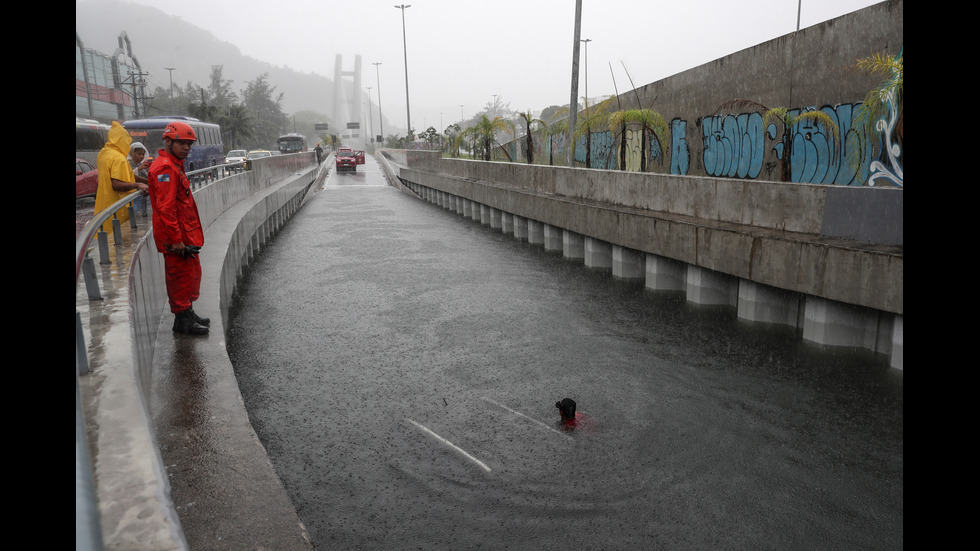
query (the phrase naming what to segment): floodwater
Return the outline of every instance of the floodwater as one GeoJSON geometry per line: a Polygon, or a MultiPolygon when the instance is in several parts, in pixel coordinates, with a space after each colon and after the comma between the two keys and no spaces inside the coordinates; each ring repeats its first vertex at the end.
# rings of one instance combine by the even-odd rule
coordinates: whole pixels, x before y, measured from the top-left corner
{"type": "Polygon", "coordinates": [[[689,305],[682,296],[656,293],[569,260],[386,186],[372,158],[354,174],[333,175],[262,253],[243,280],[232,311],[228,348],[253,425],[318,549],[659,549],[901,549],[903,545],[903,375],[867,352],[829,349],[803,342],[794,330],[739,321],[731,310],[689,305]],[[591,432],[559,432],[556,401],[571,396],[594,423],[591,432]]]}

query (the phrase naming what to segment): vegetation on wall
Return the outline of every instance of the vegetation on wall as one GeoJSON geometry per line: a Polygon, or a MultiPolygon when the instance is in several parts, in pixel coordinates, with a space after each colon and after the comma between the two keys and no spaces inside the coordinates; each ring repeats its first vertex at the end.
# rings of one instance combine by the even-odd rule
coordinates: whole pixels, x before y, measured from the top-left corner
{"type": "MultiPolygon", "coordinates": [[[[903,49],[895,56],[891,56],[884,52],[873,54],[865,58],[858,59],[853,68],[857,70],[881,79],[879,86],[868,91],[855,117],[855,127],[865,136],[879,135],[884,143],[879,160],[871,162],[869,168],[871,173],[868,178],[868,186],[883,180],[900,187],[904,186],[904,151],[903,144],[904,94],[903,49]]],[[[860,157],[851,157],[852,163],[857,163],[860,157]]]]}

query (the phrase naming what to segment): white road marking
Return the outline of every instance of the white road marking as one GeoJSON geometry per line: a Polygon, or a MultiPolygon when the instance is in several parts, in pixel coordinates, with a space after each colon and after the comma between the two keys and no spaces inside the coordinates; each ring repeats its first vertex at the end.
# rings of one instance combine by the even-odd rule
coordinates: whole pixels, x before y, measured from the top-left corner
{"type": "Polygon", "coordinates": [[[408,418],[408,421],[420,429],[444,444],[452,448],[467,458],[475,463],[487,472],[491,472],[491,470],[488,466],[471,455],[464,450],[455,445],[414,420],[408,418]]]}
{"type": "Polygon", "coordinates": [[[571,435],[563,433],[545,423],[510,408],[486,397],[482,397],[482,399],[498,406],[516,415],[523,417],[540,425],[545,428],[554,432],[555,433],[568,439],[572,439],[571,435]]]}

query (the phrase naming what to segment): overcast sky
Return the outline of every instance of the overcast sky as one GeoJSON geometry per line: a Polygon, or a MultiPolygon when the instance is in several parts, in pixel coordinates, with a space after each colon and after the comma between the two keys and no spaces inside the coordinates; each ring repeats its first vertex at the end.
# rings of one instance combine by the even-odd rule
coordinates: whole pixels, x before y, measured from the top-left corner
{"type": "MultiPolygon", "coordinates": [[[[569,104],[576,0],[407,0],[404,18],[412,125],[419,131],[434,125],[438,131],[484,108],[496,96],[514,111],[539,110],[554,104],[569,104]]],[[[581,46],[579,96],[597,97],[626,91],[649,83],[797,30],[798,12],[800,29],[876,4],[879,0],[582,0],[581,39],[591,39],[581,46]]],[[[342,54],[344,70],[353,70],[354,55],[362,55],[362,86],[369,87],[377,109],[378,89],[385,117],[404,127],[406,119],[406,85],[401,11],[389,0],[300,0],[282,2],[239,0],[130,0],[152,6],[191,23],[238,47],[243,54],[263,61],[333,78],[335,55],[342,54]]]]}

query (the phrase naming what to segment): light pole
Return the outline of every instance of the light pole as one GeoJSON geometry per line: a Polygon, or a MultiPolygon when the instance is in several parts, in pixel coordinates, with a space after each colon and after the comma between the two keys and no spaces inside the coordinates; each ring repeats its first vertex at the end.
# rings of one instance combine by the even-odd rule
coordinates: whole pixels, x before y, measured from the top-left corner
{"type": "Polygon", "coordinates": [[[381,62],[376,62],[372,64],[376,66],[377,86],[378,84],[379,107],[379,125],[380,131],[382,138],[382,144],[384,139],[383,130],[383,118],[381,102],[380,84],[379,69],[381,62]]]}
{"type": "Polygon", "coordinates": [[[570,91],[568,141],[569,146],[568,151],[568,166],[573,168],[575,163],[574,152],[575,144],[574,137],[577,121],[577,112],[579,71],[578,69],[581,22],[582,0],[576,0],[575,5],[574,35],[573,44],[571,89],[570,91]]]}
{"type": "Polygon", "coordinates": [[[168,70],[170,75],[170,90],[172,109],[172,114],[176,114],[175,109],[173,90],[173,85],[172,72],[176,68],[165,67],[165,70],[168,70]]]}
{"type": "Polygon", "coordinates": [[[367,87],[368,93],[369,118],[370,136],[370,142],[374,143],[373,126],[373,112],[371,100],[370,95],[370,91],[373,87],[367,87]]]}
{"type": "Polygon", "coordinates": [[[589,98],[588,93],[588,43],[591,42],[591,39],[580,39],[585,45],[585,61],[584,65],[585,73],[585,93],[586,103],[588,107],[589,98]]]}
{"type": "Polygon", "coordinates": [[[407,131],[410,135],[412,131],[410,116],[409,87],[407,59],[407,43],[405,27],[405,9],[411,7],[411,5],[402,4],[394,6],[394,7],[401,10],[403,22],[403,46],[405,69],[406,99],[407,131]]]}
{"type": "Polygon", "coordinates": [[[496,110],[497,103],[497,99],[498,95],[496,94],[492,94],[493,98],[494,98],[492,106],[493,109],[492,118],[496,117],[497,108],[496,110]]]}

